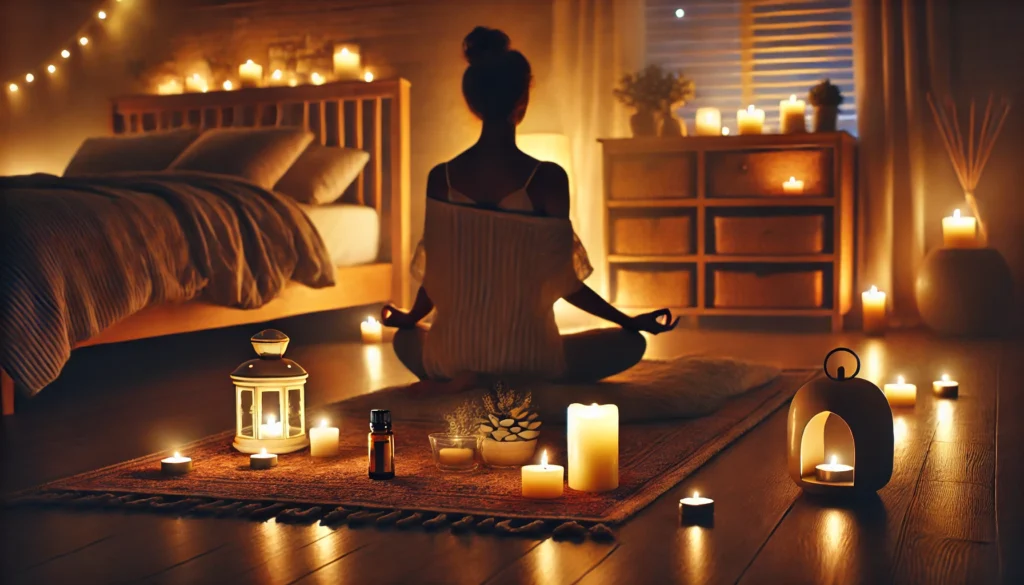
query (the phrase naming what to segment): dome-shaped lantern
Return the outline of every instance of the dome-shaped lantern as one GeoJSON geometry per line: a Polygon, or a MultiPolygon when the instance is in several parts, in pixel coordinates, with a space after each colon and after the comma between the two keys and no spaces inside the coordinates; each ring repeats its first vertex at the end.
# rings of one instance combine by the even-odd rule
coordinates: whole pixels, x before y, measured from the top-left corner
{"type": "Polygon", "coordinates": [[[860,370],[860,358],[850,349],[836,348],[825,357],[825,377],[817,377],[800,388],[791,402],[787,424],[788,447],[788,469],[793,480],[806,492],[818,494],[844,494],[876,492],[888,483],[893,472],[894,438],[892,412],[883,392],[872,382],[855,377],[860,370]],[[856,370],[849,377],[841,365],[834,376],[828,371],[828,359],[840,350],[852,354],[856,360],[856,370]]]}
{"type": "Polygon", "coordinates": [[[289,453],[305,448],[309,443],[306,430],[304,407],[304,388],[308,374],[298,363],[283,357],[289,342],[288,336],[278,330],[266,329],[252,336],[251,344],[259,357],[245,362],[232,372],[231,378],[234,383],[236,396],[236,434],[233,445],[238,450],[244,453],[258,453],[264,448],[270,453],[289,453]]]}

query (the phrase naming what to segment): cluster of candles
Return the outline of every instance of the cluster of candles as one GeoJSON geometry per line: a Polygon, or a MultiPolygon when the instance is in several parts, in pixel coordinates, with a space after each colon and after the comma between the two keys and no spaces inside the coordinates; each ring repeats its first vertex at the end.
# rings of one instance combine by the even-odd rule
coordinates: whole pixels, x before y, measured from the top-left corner
{"type": "MultiPolygon", "coordinates": [[[[915,406],[916,402],[917,386],[907,382],[903,376],[897,376],[896,382],[885,384],[883,388],[883,392],[892,408],[911,408],[915,406]]],[[[932,381],[932,390],[936,397],[943,398],[957,398],[959,391],[959,382],[952,380],[950,376],[944,373],[939,380],[932,381]]]]}
{"type": "MultiPolygon", "coordinates": [[[[250,58],[238,66],[237,80],[225,79],[220,86],[222,90],[229,91],[239,87],[285,86],[294,87],[304,82],[314,85],[322,85],[331,79],[338,80],[360,80],[371,83],[374,79],[374,74],[370,69],[362,67],[359,49],[356,45],[343,45],[335,48],[332,71],[312,71],[302,80],[297,72],[276,68],[266,76],[264,66],[250,58]]],[[[173,77],[158,85],[157,92],[162,95],[179,94],[184,92],[205,93],[211,89],[211,81],[199,73],[193,73],[182,80],[173,77]]]]}
{"type": "MultiPolygon", "coordinates": [[[[786,134],[806,132],[806,102],[797,98],[795,94],[788,99],[780,101],[779,111],[780,133],[786,134]]],[[[710,107],[704,107],[697,110],[695,118],[696,135],[704,136],[730,135],[730,129],[722,126],[722,118],[720,109],[710,107]]],[[[736,115],[737,135],[755,135],[764,133],[765,111],[750,104],[747,108],[738,110],[736,115]]]]}

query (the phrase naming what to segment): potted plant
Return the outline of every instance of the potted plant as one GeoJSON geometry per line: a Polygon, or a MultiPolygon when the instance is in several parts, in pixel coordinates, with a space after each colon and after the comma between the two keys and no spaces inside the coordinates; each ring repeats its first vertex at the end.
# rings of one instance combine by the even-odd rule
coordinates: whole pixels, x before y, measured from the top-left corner
{"type": "Polygon", "coordinates": [[[613,94],[622,104],[636,110],[630,120],[631,129],[634,136],[653,136],[658,134],[657,113],[661,118],[662,135],[670,135],[675,128],[675,135],[682,135],[682,129],[671,114],[671,108],[677,107],[693,97],[693,83],[680,73],[667,72],[658,65],[650,65],[641,71],[623,76],[613,94]]]}
{"type": "Polygon", "coordinates": [[[531,393],[522,394],[499,381],[482,400],[484,416],[478,420],[478,432],[484,437],[481,446],[481,455],[484,462],[491,467],[512,467],[524,465],[532,460],[540,433],[539,429],[542,423],[538,413],[531,411],[531,393]]]}
{"type": "Polygon", "coordinates": [[[814,107],[813,118],[815,132],[835,132],[837,128],[838,109],[843,101],[843,96],[839,88],[831,83],[829,79],[825,79],[811,88],[808,95],[808,101],[814,107]]]}

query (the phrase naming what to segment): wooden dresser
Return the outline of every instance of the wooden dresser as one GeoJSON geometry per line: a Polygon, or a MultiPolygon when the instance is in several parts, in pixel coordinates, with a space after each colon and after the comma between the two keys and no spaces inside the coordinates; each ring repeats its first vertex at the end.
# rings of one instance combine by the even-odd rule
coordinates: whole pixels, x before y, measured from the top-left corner
{"type": "Polygon", "coordinates": [[[848,133],[837,133],[716,137],[603,139],[606,224],[607,271],[612,302],[618,307],[634,310],[668,307],[683,315],[704,316],[820,317],[830,319],[832,330],[839,331],[851,306],[853,279],[855,141],[848,133]],[[802,193],[786,193],[783,184],[792,177],[804,182],[802,193]]]}

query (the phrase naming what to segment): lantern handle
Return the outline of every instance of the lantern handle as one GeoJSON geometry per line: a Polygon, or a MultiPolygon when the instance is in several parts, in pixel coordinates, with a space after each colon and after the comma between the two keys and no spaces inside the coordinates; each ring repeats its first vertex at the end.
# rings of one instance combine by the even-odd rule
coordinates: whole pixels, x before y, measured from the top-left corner
{"type": "Polygon", "coordinates": [[[849,348],[839,347],[830,351],[826,356],[824,360],[823,368],[826,375],[829,378],[836,381],[844,381],[856,377],[861,368],[861,362],[858,355],[849,348]],[[828,359],[838,352],[846,352],[852,355],[856,361],[856,368],[853,374],[849,376],[843,376],[844,368],[840,367],[838,371],[839,376],[838,378],[834,377],[829,373],[828,366],[828,359]]]}

